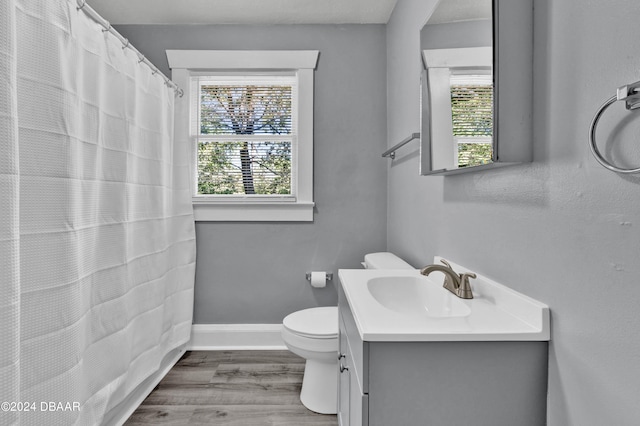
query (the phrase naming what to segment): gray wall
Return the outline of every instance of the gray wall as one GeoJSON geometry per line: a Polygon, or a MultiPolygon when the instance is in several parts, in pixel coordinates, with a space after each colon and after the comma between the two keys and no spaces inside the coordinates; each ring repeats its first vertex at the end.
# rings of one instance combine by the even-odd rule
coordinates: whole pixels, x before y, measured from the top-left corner
{"type": "Polygon", "coordinates": [[[492,45],[492,20],[476,20],[470,21],[425,25],[420,32],[421,46],[422,50],[429,49],[457,48],[464,47],[480,47],[492,45]]]}
{"type": "Polygon", "coordinates": [[[386,57],[385,25],[191,26],[163,26],[121,25],[116,29],[166,74],[170,75],[165,54],[165,49],[317,49],[321,51],[315,81],[314,192],[316,207],[313,223],[225,223],[201,222],[196,225],[197,251],[194,323],[279,323],[286,314],[303,308],[337,304],[337,295],[331,282],[325,289],[313,289],[305,279],[305,271],[322,270],[333,272],[337,281],[337,268],[359,268],[364,253],[386,249],[386,161],[379,156],[386,149],[386,57]]]}
{"type": "MultiPolygon", "coordinates": [[[[552,340],[550,347],[548,422],[549,426],[636,425],[640,422],[640,306],[640,177],[620,176],[601,168],[590,155],[586,139],[591,118],[603,101],[615,94],[616,87],[639,79],[640,2],[636,0],[614,0],[603,2],[572,0],[535,0],[534,35],[534,163],[481,173],[444,177],[418,177],[418,152],[406,151],[388,168],[388,248],[418,267],[430,262],[435,254],[447,257],[548,304],[552,313],[552,340]]],[[[388,69],[388,146],[419,129],[419,31],[435,5],[436,0],[399,0],[387,28],[388,69]]],[[[640,165],[638,130],[640,115],[627,113],[620,105],[606,116],[598,134],[613,156],[623,150],[629,157],[627,165],[640,165]]]]}

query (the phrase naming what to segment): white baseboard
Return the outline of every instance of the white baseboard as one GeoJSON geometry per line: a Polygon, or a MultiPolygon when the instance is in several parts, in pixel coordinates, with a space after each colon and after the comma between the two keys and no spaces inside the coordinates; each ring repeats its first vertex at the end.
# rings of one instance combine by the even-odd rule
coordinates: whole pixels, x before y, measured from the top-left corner
{"type": "Polygon", "coordinates": [[[187,346],[187,350],[281,350],[286,348],[281,336],[281,324],[193,324],[191,339],[187,346]]]}

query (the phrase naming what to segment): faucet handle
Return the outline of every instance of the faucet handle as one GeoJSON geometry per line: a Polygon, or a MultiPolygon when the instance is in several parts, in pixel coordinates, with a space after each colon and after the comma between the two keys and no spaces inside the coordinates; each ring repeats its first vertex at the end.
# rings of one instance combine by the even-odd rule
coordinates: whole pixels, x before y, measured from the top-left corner
{"type": "Polygon", "coordinates": [[[471,287],[469,282],[469,278],[475,278],[477,277],[475,273],[465,272],[467,273],[460,274],[460,284],[457,290],[457,296],[464,299],[472,299],[473,295],[471,287]]]}
{"type": "Polygon", "coordinates": [[[448,266],[448,268],[453,270],[453,269],[449,263],[449,262],[444,259],[440,259],[441,263],[443,263],[447,268],[448,266]]]}

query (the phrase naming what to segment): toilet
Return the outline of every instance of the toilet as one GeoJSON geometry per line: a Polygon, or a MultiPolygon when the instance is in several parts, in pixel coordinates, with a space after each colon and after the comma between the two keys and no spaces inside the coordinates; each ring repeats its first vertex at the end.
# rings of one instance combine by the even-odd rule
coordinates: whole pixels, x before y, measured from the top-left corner
{"type": "Polygon", "coordinates": [[[300,399],[304,406],[315,412],[325,414],[335,414],[337,410],[337,394],[338,366],[337,362],[338,350],[338,308],[334,306],[305,309],[290,314],[283,319],[282,338],[290,351],[306,359],[303,381],[300,399]]]}
{"type": "MultiPolygon", "coordinates": [[[[310,410],[322,414],[337,414],[338,360],[339,339],[338,334],[338,307],[332,306],[306,309],[291,313],[284,318],[281,332],[284,343],[290,351],[306,359],[305,369],[300,397],[302,404],[310,410]]],[[[416,269],[391,253],[385,252],[365,254],[363,266],[368,269],[416,269]]]]}

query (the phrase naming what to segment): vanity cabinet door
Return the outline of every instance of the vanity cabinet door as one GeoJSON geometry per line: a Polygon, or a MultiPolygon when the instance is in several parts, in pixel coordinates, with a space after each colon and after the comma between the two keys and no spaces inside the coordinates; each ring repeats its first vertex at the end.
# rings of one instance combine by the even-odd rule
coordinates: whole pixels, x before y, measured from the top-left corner
{"type": "Polygon", "coordinates": [[[348,357],[350,360],[350,357],[346,335],[344,328],[344,322],[340,314],[339,325],[339,352],[338,375],[339,379],[338,394],[338,420],[339,426],[349,426],[350,422],[350,396],[349,392],[350,384],[350,371],[348,365],[348,357]]]}
{"type": "Polygon", "coordinates": [[[369,426],[368,415],[368,408],[369,394],[363,394],[358,383],[357,376],[351,371],[348,376],[350,389],[349,391],[350,399],[349,397],[350,411],[349,415],[350,419],[349,426],[369,426]]]}
{"type": "MultiPolygon", "coordinates": [[[[339,371],[338,420],[340,426],[368,426],[368,401],[369,395],[364,393],[359,378],[368,373],[362,370],[362,363],[355,360],[353,356],[353,342],[348,338],[354,330],[349,330],[349,322],[345,321],[345,317],[341,311],[339,322],[339,338],[340,350],[339,371]]],[[[355,353],[362,354],[362,347],[355,353]]],[[[354,343],[362,346],[363,342],[359,341],[354,343]]]]}
{"type": "Polygon", "coordinates": [[[345,336],[349,348],[349,352],[352,359],[351,364],[351,374],[355,376],[362,394],[369,394],[369,342],[364,342],[361,338],[355,320],[345,296],[342,287],[339,287],[339,310],[342,330],[340,330],[345,336]]]}

